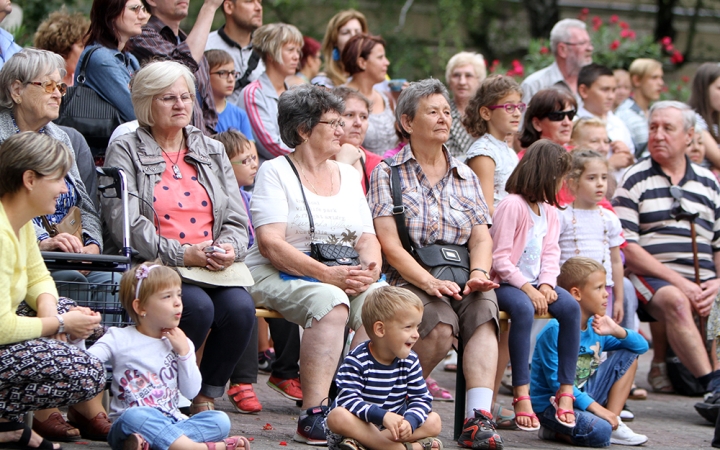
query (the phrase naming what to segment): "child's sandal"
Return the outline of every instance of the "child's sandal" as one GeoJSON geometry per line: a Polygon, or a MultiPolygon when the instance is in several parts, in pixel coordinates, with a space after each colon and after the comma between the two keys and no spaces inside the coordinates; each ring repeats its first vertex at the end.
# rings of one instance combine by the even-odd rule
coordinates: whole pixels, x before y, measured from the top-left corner
{"type": "Polygon", "coordinates": [[[344,438],[338,445],[338,450],[366,450],[366,448],[356,440],[351,438],[344,438]]]}
{"type": "MultiPolygon", "coordinates": [[[[419,439],[416,443],[420,444],[423,450],[433,450],[433,443],[437,442],[438,446],[434,449],[439,450],[443,450],[444,446],[441,440],[435,437],[427,437],[425,438],[419,439]]],[[[412,443],[403,443],[406,445],[406,449],[412,450],[412,443]]]]}
{"type": "Polygon", "coordinates": [[[569,423],[564,421],[560,419],[560,416],[568,414],[575,416],[574,410],[567,410],[559,408],[559,399],[563,397],[569,397],[575,402],[575,396],[569,393],[563,393],[557,392],[556,395],[551,397],[550,401],[552,405],[556,410],[555,419],[562,425],[569,428],[573,428],[577,425],[575,420],[569,423]]]}
{"type": "MultiPolygon", "coordinates": [[[[517,427],[518,428],[523,431],[536,431],[540,429],[539,420],[535,413],[521,412],[515,411],[515,416],[514,420],[517,427]],[[518,421],[518,417],[527,417],[533,419],[539,423],[536,427],[532,427],[522,426],[518,421]]],[[[512,405],[514,408],[516,404],[522,401],[529,401],[531,400],[530,396],[519,396],[521,397],[513,398],[512,405]]]]}
{"type": "MultiPolygon", "coordinates": [[[[236,450],[239,445],[242,444],[243,450],[250,450],[250,444],[246,437],[240,436],[233,436],[222,440],[225,444],[225,450],[236,450]]],[[[206,442],[205,444],[208,448],[208,450],[216,450],[216,442],[206,442]]]]}

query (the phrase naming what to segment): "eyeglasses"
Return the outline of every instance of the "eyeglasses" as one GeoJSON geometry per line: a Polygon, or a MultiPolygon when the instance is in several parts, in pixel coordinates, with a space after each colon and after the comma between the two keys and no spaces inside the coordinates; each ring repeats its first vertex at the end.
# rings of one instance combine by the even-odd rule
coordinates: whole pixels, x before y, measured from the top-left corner
{"type": "Polygon", "coordinates": [[[524,113],[526,109],[526,103],[511,104],[513,103],[507,103],[499,105],[488,106],[489,109],[492,110],[503,108],[509,114],[513,114],[517,108],[520,113],[524,113]]]}
{"type": "Polygon", "coordinates": [[[172,106],[176,104],[180,100],[184,104],[189,104],[193,103],[194,99],[193,95],[189,93],[186,93],[179,96],[171,96],[157,97],[156,100],[158,100],[166,106],[172,106]]]}
{"type": "Polygon", "coordinates": [[[139,15],[141,13],[146,13],[147,11],[144,5],[140,4],[141,5],[135,5],[128,7],[128,11],[129,10],[137,15],[139,15]]]}
{"type": "Polygon", "coordinates": [[[218,77],[226,79],[226,80],[233,79],[237,78],[238,74],[237,72],[233,70],[229,71],[224,70],[220,70],[216,72],[211,72],[211,75],[217,75],[218,77]]]}
{"type": "Polygon", "coordinates": [[[57,82],[53,80],[41,82],[29,82],[28,84],[36,85],[43,88],[47,94],[52,94],[57,88],[60,93],[62,97],[67,93],[67,85],[61,82],[57,82]]]}
{"type": "Polygon", "coordinates": [[[339,119],[334,119],[336,120],[328,121],[323,121],[321,120],[317,122],[319,123],[329,124],[332,129],[336,129],[338,126],[344,128],[345,126],[345,122],[339,119]]]}
{"type": "Polygon", "coordinates": [[[565,111],[552,111],[545,116],[551,121],[555,122],[559,122],[563,121],[565,117],[572,121],[575,116],[577,111],[573,109],[565,111]]]}
{"type": "Polygon", "coordinates": [[[235,165],[239,165],[248,166],[256,162],[258,158],[257,155],[252,155],[245,158],[240,161],[231,161],[231,164],[235,165]]]}
{"type": "Polygon", "coordinates": [[[585,46],[589,44],[591,42],[588,40],[583,40],[585,41],[575,42],[576,43],[570,42],[561,42],[566,45],[570,45],[585,46]]]}

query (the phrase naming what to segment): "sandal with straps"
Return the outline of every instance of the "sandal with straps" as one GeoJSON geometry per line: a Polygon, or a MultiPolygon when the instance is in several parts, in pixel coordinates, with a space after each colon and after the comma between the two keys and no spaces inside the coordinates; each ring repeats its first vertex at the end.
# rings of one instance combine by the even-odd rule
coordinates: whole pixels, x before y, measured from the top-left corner
{"type": "Polygon", "coordinates": [[[192,401],[190,407],[190,416],[206,411],[210,411],[215,410],[215,406],[214,402],[209,401],[205,402],[196,402],[192,401]],[[205,408],[207,409],[200,410],[200,408],[205,408]]]}
{"type": "Polygon", "coordinates": [[[338,445],[338,450],[367,450],[361,443],[354,439],[350,438],[344,438],[338,445]]]}
{"type": "MultiPolygon", "coordinates": [[[[536,431],[540,429],[539,420],[535,413],[531,413],[519,411],[515,411],[515,418],[514,420],[517,427],[518,428],[523,431],[536,431]],[[535,420],[539,424],[535,427],[529,427],[521,425],[518,421],[518,417],[527,417],[535,420]]],[[[531,396],[524,395],[513,399],[512,404],[513,408],[518,403],[522,401],[531,401],[531,396]]]]}
{"type": "MultiPolygon", "coordinates": [[[[242,446],[244,450],[250,450],[250,444],[247,438],[240,436],[233,436],[222,440],[225,444],[225,450],[236,450],[239,445],[243,445],[242,446]]],[[[204,444],[208,446],[208,450],[216,450],[216,442],[207,442],[204,444]]]]}
{"type": "MultiPolygon", "coordinates": [[[[444,446],[441,440],[435,437],[427,437],[418,440],[414,442],[419,444],[423,450],[433,450],[433,443],[437,442],[438,446],[434,449],[439,450],[443,450],[444,446]]],[[[408,450],[412,450],[412,443],[408,443],[403,443],[408,450]]]]}
{"type": "Polygon", "coordinates": [[[496,425],[496,429],[503,429],[512,430],[517,429],[517,425],[515,421],[515,415],[514,411],[510,414],[503,414],[503,406],[499,403],[495,403],[492,408],[491,413],[495,420],[496,425]]]}
{"type": "Polygon", "coordinates": [[[0,422],[0,433],[5,432],[11,432],[20,430],[24,430],[21,436],[17,441],[0,443],[0,449],[36,450],[62,450],[62,446],[54,447],[53,443],[44,438],[36,448],[29,445],[30,440],[32,436],[32,429],[23,423],[15,422],[0,422]]]}
{"type": "Polygon", "coordinates": [[[556,410],[555,419],[562,425],[569,428],[573,428],[577,425],[575,420],[569,423],[562,420],[560,416],[568,414],[575,416],[574,409],[567,410],[559,408],[559,399],[563,397],[570,397],[574,403],[575,399],[575,395],[568,393],[561,393],[558,391],[555,396],[550,397],[550,401],[552,405],[556,410]]]}

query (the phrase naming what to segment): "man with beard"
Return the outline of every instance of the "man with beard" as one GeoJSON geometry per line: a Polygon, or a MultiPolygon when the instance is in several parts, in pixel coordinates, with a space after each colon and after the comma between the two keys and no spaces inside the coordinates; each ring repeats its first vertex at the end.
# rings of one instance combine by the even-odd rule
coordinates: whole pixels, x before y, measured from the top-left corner
{"type": "Polygon", "coordinates": [[[258,78],[266,69],[258,53],[253,53],[252,40],[252,33],[263,24],[262,0],[225,0],[223,4],[223,13],[225,17],[225,24],[209,35],[205,50],[216,49],[225,50],[233,57],[237,79],[234,91],[227,99],[235,104],[240,106],[240,93],[243,87],[258,78]]]}

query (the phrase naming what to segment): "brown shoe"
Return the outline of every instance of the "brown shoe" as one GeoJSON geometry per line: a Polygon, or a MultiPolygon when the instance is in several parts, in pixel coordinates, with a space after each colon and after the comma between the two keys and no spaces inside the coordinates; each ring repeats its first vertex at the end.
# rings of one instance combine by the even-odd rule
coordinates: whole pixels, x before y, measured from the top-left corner
{"type": "Polygon", "coordinates": [[[36,419],[33,420],[32,429],[41,436],[46,439],[52,441],[69,442],[78,441],[80,438],[79,430],[67,422],[59,412],[53,412],[46,420],[42,422],[36,419]],[[75,431],[75,433],[70,432],[75,431]]]}
{"type": "Polygon", "coordinates": [[[110,420],[105,412],[98,413],[93,419],[88,419],[86,418],[71,406],[68,409],[68,421],[79,429],[81,436],[85,439],[97,441],[107,441],[107,436],[111,428],[112,424],[110,420]]]}

